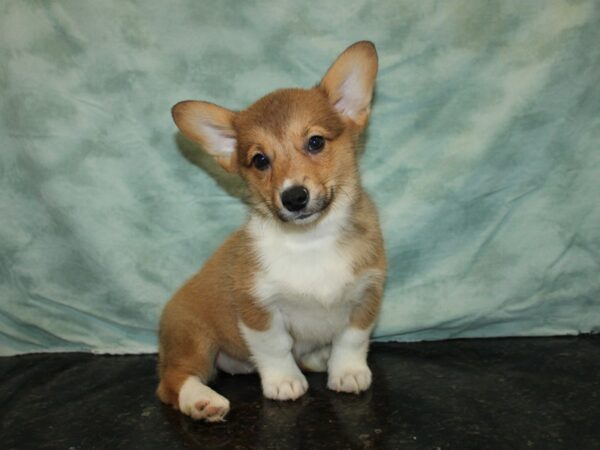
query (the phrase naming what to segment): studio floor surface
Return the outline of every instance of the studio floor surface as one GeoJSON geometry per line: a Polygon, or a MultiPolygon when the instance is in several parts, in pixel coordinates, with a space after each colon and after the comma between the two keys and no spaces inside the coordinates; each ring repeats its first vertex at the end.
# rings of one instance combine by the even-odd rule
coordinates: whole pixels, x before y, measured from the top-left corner
{"type": "Polygon", "coordinates": [[[226,422],[217,424],[197,423],[159,403],[154,394],[157,379],[155,371],[156,355],[128,356],[96,356],[88,354],[43,354],[0,358],[0,448],[5,449],[177,449],[181,448],[220,449],[332,449],[336,448],[413,449],[518,449],[522,448],[583,450],[600,448],[600,336],[589,337],[469,340],[406,344],[373,344],[369,360],[374,376],[373,388],[361,395],[337,394],[327,390],[325,374],[308,374],[310,389],[299,401],[279,403],[262,398],[258,377],[254,375],[233,376],[219,375],[214,384],[217,390],[231,400],[232,409],[226,422]]]}

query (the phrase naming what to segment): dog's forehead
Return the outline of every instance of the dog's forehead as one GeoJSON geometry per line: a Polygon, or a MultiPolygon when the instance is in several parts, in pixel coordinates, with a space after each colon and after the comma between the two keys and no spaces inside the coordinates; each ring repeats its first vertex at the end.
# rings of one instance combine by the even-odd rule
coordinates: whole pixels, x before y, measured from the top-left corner
{"type": "Polygon", "coordinates": [[[235,122],[235,126],[239,134],[243,135],[249,132],[254,133],[259,130],[280,139],[286,138],[290,133],[301,133],[308,127],[316,125],[330,129],[335,133],[344,126],[335,111],[331,106],[325,93],[317,88],[307,90],[303,89],[285,89],[279,90],[265,96],[237,115],[235,122]]]}

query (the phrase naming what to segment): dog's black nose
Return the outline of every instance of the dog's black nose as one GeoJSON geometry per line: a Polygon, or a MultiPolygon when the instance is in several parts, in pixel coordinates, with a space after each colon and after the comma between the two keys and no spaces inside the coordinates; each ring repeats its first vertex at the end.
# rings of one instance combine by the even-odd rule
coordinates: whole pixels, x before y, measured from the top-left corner
{"type": "Polygon", "coordinates": [[[308,204],[309,200],[309,192],[305,187],[301,186],[294,186],[284,191],[281,195],[281,199],[283,204],[286,209],[292,212],[300,211],[308,204]]]}

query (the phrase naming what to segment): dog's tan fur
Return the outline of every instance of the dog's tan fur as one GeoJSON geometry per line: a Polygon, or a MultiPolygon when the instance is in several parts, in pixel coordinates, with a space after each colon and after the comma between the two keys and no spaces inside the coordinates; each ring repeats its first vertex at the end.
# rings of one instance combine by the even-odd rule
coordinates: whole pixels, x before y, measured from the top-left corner
{"type": "MultiPolygon", "coordinates": [[[[350,260],[355,278],[364,276],[368,279],[362,299],[352,309],[348,318],[349,325],[364,330],[371,330],[379,312],[386,269],[384,249],[375,206],[361,187],[357,166],[358,140],[367,123],[370,105],[370,92],[366,106],[350,119],[334,108],[341,95],[339,88],[345,81],[349,65],[363,64],[366,68],[365,83],[373,84],[377,70],[377,56],[372,43],[360,42],[350,47],[339,57],[320,84],[311,89],[286,89],[276,91],[262,98],[245,110],[234,112],[209,103],[190,101],[179,103],[173,109],[174,120],[184,134],[207,149],[227,171],[239,174],[247,185],[251,214],[278,222],[277,211],[283,208],[279,189],[285,181],[306,186],[312,196],[320,196],[330,201],[329,209],[335,208],[339,199],[344,198],[349,205],[350,213],[348,222],[339,233],[338,246],[350,260]],[[211,136],[198,127],[198,123],[209,119],[224,138],[235,139],[235,151],[230,155],[210,150],[214,145],[211,136]],[[326,150],[314,155],[305,151],[307,136],[320,135],[326,138],[326,150]],[[269,170],[261,171],[252,166],[252,159],[258,151],[268,157],[271,163],[269,170]]],[[[160,352],[158,397],[177,409],[180,390],[187,377],[195,376],[203,383],[207,383],[213,373],[216,355],[221,352],[241,361],[252,361],[252,353],[240,329],[240,323],[255,331],[266,331],[271,326],[272,314],[256,297],[255,282],[261,275],[257,253],[253,238],[246,225],[232,235],[205,264],[203,268],[184,285],[166,305],[160,323],[160,352]]],[[[301,233],[303,228],[315,227],[330,213],[326,211],[316,222],[306,225],[279,222],[283,232],[301,233]]]]}

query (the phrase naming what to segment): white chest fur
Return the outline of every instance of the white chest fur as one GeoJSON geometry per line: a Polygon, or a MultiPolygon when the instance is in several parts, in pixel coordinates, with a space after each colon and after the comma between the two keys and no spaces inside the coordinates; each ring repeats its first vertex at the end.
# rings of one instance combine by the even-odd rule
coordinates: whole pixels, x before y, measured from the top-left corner
{"type": "Polygon", "coordinates": [[[357,301],[356,290],[361,289],[364,282],[357,279],[353,271],[351,257],[339,244],[340,230],[345,218],[340,212],[336,215],[332,214],[312,229],[296,231],[283,230],[279,224],[253,217],[248,228],[252,236],[259,259],[260,267],[255,280],[255,293],[259,301],[265,306],[277,308],[283,315],[289,329],[296,338],[316,342],[325,342],[347,323],[352,305],[357,301]]]}
{"type": "Polygon", "coordinates": [[[308,297],[324,306],[339,302],[344,287],[353,280],[351,262],[339,247],[336,237],[330,234],[319,234],[317,229],[299,234],[283,233],[279,230],[273,229],[272,225],[262,227],[262,235],[255,241],[261,267],[256,279],[256,292],[262,301],[268,303],[283,295],[287,297],[308,297]]]}

